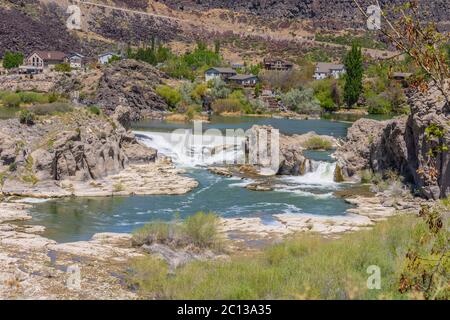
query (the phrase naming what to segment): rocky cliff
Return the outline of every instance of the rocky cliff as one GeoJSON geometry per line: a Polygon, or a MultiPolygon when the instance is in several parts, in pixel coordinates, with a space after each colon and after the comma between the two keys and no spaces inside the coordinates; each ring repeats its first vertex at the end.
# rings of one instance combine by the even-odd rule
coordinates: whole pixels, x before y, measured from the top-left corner
{"type": "Polygon", "coordinates": [[[102,116],[95,115],[84,109],[78,109],[73,112],[36,121],[32,126],[22,124],[16,119],[2,121],[0,127],[0,185],[3,190],[14,189],[16,185],[33,185],[42,181],[82,181],[97,180],[124,170],[129,164],[154,162],[156,155],[156,151],[139,144],[132,133],[126,131],[118,122],[102,116]]]}
{"type": "Polygon", "coordinates": [[[148,64],[132,60],[122,60],[106,67],[104,71],[103,75],[100,79],[94,103],[102,107],[105,112],[110,115],[114,113],[115,109],[118,104],[130,108],[131,112],[130,117],[130,121],[135,121],[150,115],[155,111],[168,111],[168,104],[155,92],[155,88],[161,84],[162,79],[167,78],[165,74],[148,64]]]}
{"type": "MultiPolygon", "coordinates": [[[[235,1],[221,0],[160,0],[170,7],[178,10],[193,9],[201,10],[218,8],[247,13],[266,17],[282,19],[291,18],[296,18],[312,20],[315,27],[325,27],[333,29],[341,29],[345,27],[357,27],[363,24],[363,17],[353,0],[337,0],[332,2],[325,0],[282,0],[278,1],[264,0],[256,0],[252,1],[240,0],[235,1]]],[[[426,1],[428,0],[419,0],[421,7],[421,11],[424,12],[424,18],[434,21],[439,22],[447,21],[450,14],[450,5],[448,1],[444,0],[426,1]]],[[[405,4],[406,0],[380,0],[382,7],[391,7],[395,5],[405,4]]],[[[374,1],[362,0],[363,7],[368,7],[374,1]]]]}
{"type": "Polygon", "coordinates": [[[417,92],[410,94],[409,103],[412,113],[408,116],[382,122],[366,119],[362,119],[356,122],[349,130],[346,142],[334,153],[344,176],[348,178],[356,178],[361,170],[370,169],[376,172],[388,170],[394,170],[404,176],[407,182],[412,183],[426,198],[437,199],[450,195],[450,159],[449,155],[450,141],[450,109],[441,92],[432,86],[426,93],[417,92]]]}

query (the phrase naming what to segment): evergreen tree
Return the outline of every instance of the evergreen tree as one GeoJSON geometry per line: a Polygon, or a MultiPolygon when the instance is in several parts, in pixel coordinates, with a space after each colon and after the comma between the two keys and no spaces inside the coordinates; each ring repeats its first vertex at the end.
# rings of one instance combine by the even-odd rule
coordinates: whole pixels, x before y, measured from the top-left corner
{"type": "Polygon", "coordinates": [[[345,66],[346,70],[344,92],[344,100],[349,108],[353,106],[358,100],[363,90],[362,82],[363,76],[363,59],[361,47],[359,44],[353,42],[351,50],[347,54],[344,61],[345,66]]]}

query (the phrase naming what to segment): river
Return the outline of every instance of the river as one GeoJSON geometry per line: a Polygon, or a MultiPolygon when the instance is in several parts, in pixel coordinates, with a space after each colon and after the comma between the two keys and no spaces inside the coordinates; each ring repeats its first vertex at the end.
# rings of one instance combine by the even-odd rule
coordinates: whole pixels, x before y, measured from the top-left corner
{"type": "MultiPolygon", "coordinates": [[[[60,242],[67,242],[90,239],[93,234],[101,232],[115,232],[128,233],[152,221],[163,220],[167,221],[188,216],[200,211],[214,212],[224,217],[260,217],[264,223],[275,223],[271,215],[282,213],[326,215],[330,216],[345,215],[350,206],[342,199],[334,196],[334,192],[348,186],[333,182],[333,177],[335,165],[328,152],[308,152],[307,156],[314,160],[313,170],[302,177],[286,176],[273,178],[274,191],[266,192],[249,191],[243,187],[253,181],[234,178],[226,178],[209,173],[206,169],[206,165],[212,162],[210,158],[193,161],[184,157],[178,148],[167,141],[168,132],[177,129],[190,129],[192,124],[180,124],[153,120],[136,123],[133,129],[143,143],[156,148],[162,153],[173,158],[175,164],[187,170],[186,174],[196,179],[200,186],[187,195],[177,196],[146,196],[91,198],[74,198],[43,201],[37,201],[32,209],[33,220],[29,223],[46,226],[44,236],[60,242]]],[[[223,131],[227,129],[249,129],[253,124],[264,125],[271,125],[286,134],[302,134],[311,131],[337,137],[344,137],[351,123],[328,120],[295,120],[247,117],[237,118],[214,117],[212,121],[204,126],[203,130],[216,129],[223,131]]]]}

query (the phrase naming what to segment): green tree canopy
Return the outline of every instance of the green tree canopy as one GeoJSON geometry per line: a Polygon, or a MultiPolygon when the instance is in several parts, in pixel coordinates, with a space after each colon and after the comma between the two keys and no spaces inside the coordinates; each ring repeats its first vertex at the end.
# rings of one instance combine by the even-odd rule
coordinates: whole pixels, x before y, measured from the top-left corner
{"type": "Polygon", "coordinates": [[[12,52],[6,52],[3,59],[3,66],[5,69],[9,69],[16,68],[23,64],[24,57],[22,53],[12,52]]]}
{"type": "Polygon", "coordinates": [[[351,50],[347,54],[344,60],[344,64],[346,69],[345,81],[344,92],[344,100],[349,108],[353,106],[358,100],[363,90],[362,80],[363,78],[363,58],[362,53],[361,46],[355,42],[353,42],[351,50]]]}

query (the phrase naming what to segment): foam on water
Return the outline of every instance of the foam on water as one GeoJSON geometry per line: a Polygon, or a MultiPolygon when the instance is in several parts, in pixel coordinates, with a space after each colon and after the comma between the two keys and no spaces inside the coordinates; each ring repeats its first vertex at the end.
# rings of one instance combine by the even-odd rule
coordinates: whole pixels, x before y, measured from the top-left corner
{"type": "Polygon", "coordinates": [[[171,158],[174,163],[183,167],[202,167],[219,164],[228,163],[233,163],[243,160],[245,156],[244,150],[244,138],[239,136],[234,137],[230,136],[214,135],[196,135],[192,134],[191,130],[184,130],[184,132],[179,131],[175,133],[145,132],[135,132],[138,139],[147,146],[156,149],[161,154],[171,158]]]}

